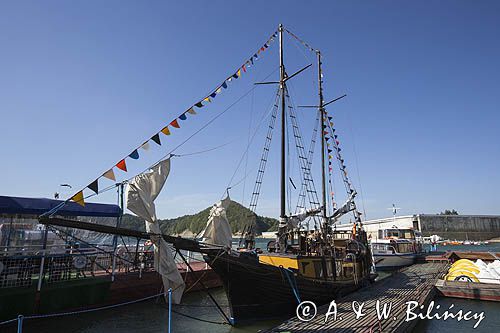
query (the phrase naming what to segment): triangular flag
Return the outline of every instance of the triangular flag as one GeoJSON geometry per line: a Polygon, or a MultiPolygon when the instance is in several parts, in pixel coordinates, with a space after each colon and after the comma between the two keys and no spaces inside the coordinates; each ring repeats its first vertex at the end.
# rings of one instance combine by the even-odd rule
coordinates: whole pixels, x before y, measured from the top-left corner
{"type": "Polygon", "coordinates": [[[337,140],[335,140],[337,145],[339,145],[341,143],[337,140]]]}
{"type": "Polygon", "coordinates": [[[139,158],[139,154],[136,148],[132,153],[129,154],[129,157],[133,159],[137,159],[139,158]]]}
{"type": "Polygon", "coordinates": [[[225,89],[227,88],[227,83],[225,80],[224,83],[220,86],[225,89]]]}
{"type": "Polygon", "coordinates": [[[71,201],[72,200],[83,207],[85,206],[84,198],[83,195],[83,191],[79,191],[79,192],[75,194],[75,195],[71,197],[71,201]]]}
{"type": "Polygon", "coordinates": [[[260,51],[261,49],[261,51],[265,51],[264,45],[263,47],[261,47],[260,51]]]}
{"type": "Polygon", "coordinates": [[[214,93],[210,94],[210,97],[215,98],[217,94],[217,92],[212,92],[214,93]]]}
{"type": "Polygon", "coordinates": [[[176,119],[174,120],[170,123],[171,126],[176,128],[180,128],[180,127],[176,119]]]}
{"type": "Polygon", "coordinates": [[[244,72],[246,72],[246,68],[244,64],[242,67],[242,68],[244,72]]]}
{"type": "Polygon", "coordinates": [[[166,135],[170,135],[171,133],[167,125],[166,127],[164,127],[161,131],[162,133],[166,135]]]}
{"type": "Polygon", "coordinates": [[[204,101],[208,102],[212,102],[211,101],[210,97],[206,97],[205,99],[204,97],[204,101]]]}
{"type": "Polygon", "coordinates": [[[216,94],[220,94],[222,91],[222,87],[220,87],[216,90],[216,94]]]}
{"type": "Polygon", "coordinates": [[[87,186],[87,187],[93,191],[97,194],[99,194],[98,187],[98,179],[96,179],[96,180],[87,186]]]}
{"type": "Polygon", "coordinates": [[[334,150],[329,149],[328,148],[328,153],[330,153],[334,150]]]}
{"type": "Polygon", "coordinates": [[[327,156],[329,157],[327,158],[332,159],[332,156],[330,155],[327,156]]]}
{"type": "Polygon", "coordinates": [[[328,119],[331,121],[333,117],[332,116],[328,116],[328,119]]]}
{"type": "Polygon", "coordinates": [[[116,168],[117,167],[122,170],[126,172],[127,172],[127,169],[125,159],[122,159],[121,161],[116,164],[116,168]]]}
{"type": "Polygon", "coordinates": [[[202,102],[199,102],[195,104],[196,107],[201,108],[205,105],[202,104],[202,102]]]}
{"type": "Polygon", "coordinates": [[[178,117],[180,118],[178,119],[184,120],[188,119],[187,118],[186,114],[184,113],[178,117]]]}
{"type": "Polygon", "coordinates": [[[161,143],[159,133],[155,134],[155,135],[151,137],[151,141],[152,140],[156,143],[161,146],[161,143]]]}
{"type": "Polygon", "coordinates": [[[104,177],[114,181],[116,181],[116,180],[113,169],[111,169],[107,171],[103,174],[104,177]]]}
{"type": "Polygon", "coordinates": [[[327,142],[330,138],[329,137],[325,137],[325,139],[327,142]]]}
{"type": "Polygon", "coordinates": [[[241,76],[241,70],[240,68],[237,72],[237,75],[238,77],[241,76]]]}
{"type": "Polygon", "coordinates": [[[235,79],[239,78],[238,77],[238,73],[236,73],[231,76],[235,79]]]}
{"type": "Polygon", "coordinates": [[[146,151],[150,149],[149,141],[148,143],[146,140],[146,143],[145,141],[141,147],[142,149],[146,150],[146,151]]]}
{"type": "Polygon", "coordinates": [[[190,108],[187,112],[191,114],[196,115],[197,114],[193,108],[190,108]]]}

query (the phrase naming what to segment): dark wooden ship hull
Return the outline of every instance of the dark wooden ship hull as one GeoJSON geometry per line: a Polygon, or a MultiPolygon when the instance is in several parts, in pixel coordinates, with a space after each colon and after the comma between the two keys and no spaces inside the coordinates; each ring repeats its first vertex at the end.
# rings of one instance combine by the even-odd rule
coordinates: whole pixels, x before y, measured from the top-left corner
{"type": "Polygon", "coordinates": [[[318,305],[326,304],[337,298],[341,297],[358,289],[369,281],[370,277],[359,280],[355,284],[353,280],[347,281],[338,281],[304,278],[299,275],[294,277],[292,273],[288,273],[282,268],[260,263],[256,257],[246,256],[234,256],[227,253],[219,256],[206,255],[206,260],[212,268],[220,277],[228,297],[232,320],[236,325],[264,319],[295,316],[298,301],[293,289],[292,283],[296,284],[300,301],[311,301],[318,305]]]}

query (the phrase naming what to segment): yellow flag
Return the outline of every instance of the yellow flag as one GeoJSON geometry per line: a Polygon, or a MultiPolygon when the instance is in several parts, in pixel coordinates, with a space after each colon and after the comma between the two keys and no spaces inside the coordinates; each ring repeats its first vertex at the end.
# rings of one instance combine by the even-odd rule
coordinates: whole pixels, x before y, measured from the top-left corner
{"type": "Polygon", "coordinates": [[[170,135],[171,133],[168,127],[169,126],[165,127],[161,130],[162,133],[166,135],[170,135]]]}
{"type": "Polygon", "coordinates": [[[241,69],[239,69],[237,73],[237,76],[240,77],[241,75],[241,69]]]}
{"type": "Polygon", "coordinates": [[[72,200],[77,203],[83,207],[85,206],[84,198],[83,195],[83,191],[80,191],[74,195],[71,199],[72,200]]]}

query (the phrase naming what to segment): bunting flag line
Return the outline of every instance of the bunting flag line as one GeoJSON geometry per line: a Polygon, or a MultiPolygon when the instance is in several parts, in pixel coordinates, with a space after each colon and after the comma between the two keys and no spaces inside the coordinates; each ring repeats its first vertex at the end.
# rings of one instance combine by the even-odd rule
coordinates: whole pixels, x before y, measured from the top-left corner
{"type": "Polygon", "coordinates": [[[151,140],[155,142],[157,144],[161,146],[161,141],[158,133],[154,135],[151,138],[151,140]]]}
{"type": "Polygon", "coordinates": [[[171,134],[170,130],[169,129],[167,125],[166,127],[165,127],[160,131],[164,134],[167,135],[167,136],[171,134]]]}
{"type": "Polygon", "coordinates": [[[98,186],[98,179],[96,179],[96,180],[87,186],[87,187],[93,191],[97,194],[99,193],[98,186]]]}
{"type": "Polygon", "coordinates": [[[80,191],[71,197],[71,200],[77,203],[83,207],[85,207],[85,204],[83,194],[83,190],[80,191]]]}
{"type": "Polygon", "coordinates": [[[174,119],[170,124],[171,126],[176,128],[180,128],[180,126],[177,121],[177,119],[174,119]]]}
{"type": "Polygon", "coordinates": [[[135,159],[139,159],[139,154],[136,148],[133,152],[128,155],[130,158],[135,159]]]}
{"type": "MultiPolygon", "coordinates": [[[[195,107],[200,108],[204,107],[207,103],[211,103],[216,96],[221,93],[223,89],[227,89],[228,83],[235,79],[237,79],[250,68],[259,57],[258,54],[265,51],[279,34],[276,30],[259,49],[234,72],[230,75],[214,90],[208,95],[193,105],[173,120],[159,132],[155,134],[135,149],[128,155],[117,163],[115,166],[121,170],[127,172],[126,158],[130,158],[136,160],[140,158],[138,149],[141,148],[146,151],[150,149],[149,141],[153,141],[160,146],[162,145],[159,133],[161,132],[167,136],[171,134],[168,125],[179,129],[180,127],[176,119],[184,120],[188,119],[186,113],[196,115],[195,107]]],[[[84,206],[83,196],[83,192],[86,187],[98,194],[98,178],[103,177],[116,182],[116,178],[112,167],[91,183],[74,195],[70,199],[84,206]]]]}
{"type": "Polygon", "coordinates": [[[115,177],[113,169],[111,169],[107,171],[101,176],[105,176],[104,177],[113,181],[116,181],[116,177],[115,177]]]}
{"type": "Polygon", "coordinates": [[[122,170],[122,171],[127,172],[127,168],[126,164],[125,159],[122,159],[121,161],[116,164],[116,168],[117,167],[122,170]]]}

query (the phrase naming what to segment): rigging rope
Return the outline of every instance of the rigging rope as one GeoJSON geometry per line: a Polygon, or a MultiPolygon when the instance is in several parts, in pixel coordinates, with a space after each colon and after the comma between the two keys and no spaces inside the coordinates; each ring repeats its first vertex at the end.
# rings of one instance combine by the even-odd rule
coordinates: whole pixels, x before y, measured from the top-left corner
{"type": "MultiPolygon", "coordinates": [[[[163,160],[168,157],[172,155],[177,149],[181,147],[191,139],[202,131],[211,124],[217,119],[225,113],[231,109],[238,103],[256,89],[256,86],[254,86],[246,92],[237,99],[226,108],[218,114],[216,115],[206,123],[187,138],[180,143],[172,149],[159,160],[142,171],[139,174],[146,172],[155,166],[163,160]]],[[[136,176],[131,177],[119,183],[114,184],[104,188],[96,193],[91,193],[83,198],[86,199],[93,197],[108,191],[120,185],[128,182],[136,176]]],[[[56,206],[52,209],[43,215],[47,215],[52,216],[72,199],[70,198],[56,206]]],[[[264,78],[261,80],[266,80],[278,70],[278,68],[276,68],[264,78]]]]}

